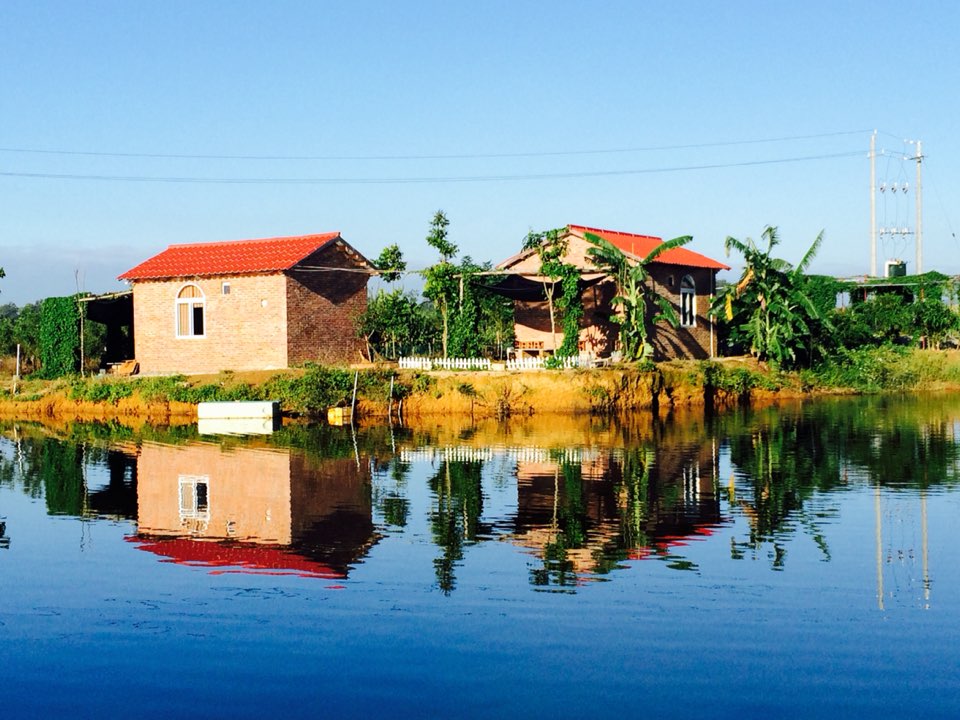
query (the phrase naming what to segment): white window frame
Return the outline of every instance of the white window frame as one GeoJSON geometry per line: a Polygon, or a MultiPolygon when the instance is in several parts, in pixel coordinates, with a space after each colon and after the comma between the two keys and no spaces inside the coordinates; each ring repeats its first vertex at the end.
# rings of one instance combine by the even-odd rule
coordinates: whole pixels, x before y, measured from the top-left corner
{"type": "Polygon", "coordinates": [[[206,312],[206,297],[201,288],[194,283],[187,283],[180,287],[175,298],[174,318],[175,336],[179,339],[190,339],[205,338],[207,325],[206,312]],[[202,333],[194,333],[195,317],[194,313],[199,306],[202,317],[202,333]],[[181,306],[189,306],[186,333],[181,326],[181,306]],[[199,297],[180,297],[184,290],[189,287],[195,288],[199,293],[199,297]]]}
{"type": "Polygon", "coordinates": [[[210,518],[210,491],[209,475],[179,475],[178,483],[179,514],[181,522],[189,520],[195,520],[203,522],[208,522],[210,518]],[[199,499],[198,486],[203,486],[203,503],[199,499]]]}
{"type": "Polygon", "coordinates": [[[692,276],[688,274],[683,276],[680,283],[680,325],[683,327],[696,327],[697,321],[696,286],[692,276]]]}

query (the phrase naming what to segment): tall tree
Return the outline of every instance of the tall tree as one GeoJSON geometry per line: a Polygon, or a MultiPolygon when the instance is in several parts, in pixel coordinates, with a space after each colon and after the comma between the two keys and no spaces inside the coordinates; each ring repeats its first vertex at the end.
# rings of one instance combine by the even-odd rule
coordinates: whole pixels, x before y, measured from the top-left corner
{"type": "Polygon", "coordinates": [[[448,357],[449,322],[450,308],[458,291],[457,268],[450,260],[458,253],[458,247],[448,239],[448,231],[449,221],[442,210],[438,210],[431,221],[429,233],[426,238],[428,244],[439,252],[440,258],[439,262],[424,271],[425,278],[424,295],[433,302],[440,312],[443,324],[442,337],[443,356],[448,357]]]}
{"type": "Polygon", "coordinates": [[[622,310],[612,319],[620,325],[620,341],[624,358],[628,360],[643,359],[653,352],[650,342],[653,325],[664,320],[675,327],[680,323],[675,310],[668,300],[653,289],[648,282],[649,276],[648,266],[665,252],[688,243],[692,240],[692,236],[681,236],[659,244],[644,258],[635,260],[627,257],[625,253],[601,236],[587,232],[584,237],[593,245],[588,250],[588,256],[597,267],[615,281],[617,293],[611,303],[622,310]]]}
{"type": "Polygon", "coordinates": [[[796,364],[799,353],[806,351],[811,355],[809,344],[815,340],[813,331],[814,323],[822,323],[829,332],[829,321],[819,310],[807,292],[805,272],[822,244],[823,232],[818,235],[799,263],[795,267],[785,260],[773,257],[770,252],[779,244],[777,227],[767,226],[762,235],[767,245],[763,250],[748,238],[745,242],[728,236],[724,245],[728,257],[732,248],[743,256],[745,263],[744,271],[738,283],[728,288],[718,302],[722,304],[730,329],[731,340],[745,344],[756,357],[783,366],[796,364]]]}

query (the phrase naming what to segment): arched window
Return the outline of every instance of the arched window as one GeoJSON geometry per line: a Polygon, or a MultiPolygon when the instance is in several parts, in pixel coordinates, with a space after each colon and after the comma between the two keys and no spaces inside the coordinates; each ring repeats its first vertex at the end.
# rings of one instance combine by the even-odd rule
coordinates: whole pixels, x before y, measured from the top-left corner
{"type": "Polygon", "coordinates": [[[201,289],[195,285],[186,285],[180,291],[176,299],[176,331],[177,337],[202,337],[205,333],[204,313],[205,299],[201,289]]]}
{"type": "Polygon", "coordinates": [[[680,324],[684,327],[696,327],[696,290],[693,278],[689,275],[685,275],[681,280],[680,297],[680,324]]]}

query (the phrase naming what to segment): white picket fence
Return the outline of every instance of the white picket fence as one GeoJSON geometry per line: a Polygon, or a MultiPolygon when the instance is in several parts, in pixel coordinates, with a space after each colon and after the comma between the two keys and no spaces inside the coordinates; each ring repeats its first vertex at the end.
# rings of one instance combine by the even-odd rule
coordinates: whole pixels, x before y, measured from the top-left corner
{"type": "MultiPolygon", "coordinates": [[[[539,357],[522,357],[508,360],[507,359],[506,366],[508,370],[527,370],[542,369],[544,366],[545,358],[539,357]]],[[[558,362],[560,367],[566,369],[584,367],[591,367],[594,363],[593,359],[587,356],[555,356],[554,362],[558,362]]]]}
{"type": "Polygon", "coordinates": [[[417,357],[401,357],[398,362],[400,369],[419,370],[489,370],[492,362],[488,359],[474,358],[439,358],[417,357]]]}
{"type": "MultiPolygon", "coordinates": [[[[490,359],[472,358],[435,358],[417,356],[399,358],[398,363],[400,369],[428,371],[433,370],[491,370],[491,363],[490,359]]],[[[521,357],[506,360],[506,370],[537,370],[543,368],[545,359],[541,357],[521,357]]],[[[595,363],[594,359],[588,356],[567,356],[555,358],[560,367],[565,369],[585,367],[592,367],[595,363]]]]}

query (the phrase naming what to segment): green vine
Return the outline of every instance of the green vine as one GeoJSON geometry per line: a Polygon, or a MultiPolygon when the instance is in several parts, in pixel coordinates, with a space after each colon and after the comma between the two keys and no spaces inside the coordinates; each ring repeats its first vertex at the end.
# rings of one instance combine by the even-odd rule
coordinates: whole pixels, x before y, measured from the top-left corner
{"type": "Polygon", "coordinates": [[[53,378],[76,372],[79,366],[80,348],[80,310],[75,297],[52,297],[42,301],[40,308],[39,347],[43,377],[53,378]]]}
{"type": "Polygon", "coordinates": [[[536,250],[541,261],[540,273],[555,282],[559,281],[561,294],[554,299],[554,283],[544,284],[544,291],[551,318],[551,331],[554,323],[554,309],[560,314],[561,325],[564,334],[562,343],[556,350],[557,356],[568,356],[578,354],[580,323],[583,313],[579,284],[580,272],[576,266],[564,261],[568,248],[567,228],[558,228],[546,231],[529,233],[524,242],[524,250],[536,250]]]}
{"type": "Polygon", "coordinates": [[[561,294],[556,303],[561,315],[564,335],[562,343],[558,349],[556,354],[563,356],[577,355],[579,351],[579,344],[580,322],[583,316],[583,309],[582,298],[579,285],[580,273],[576,266],[564,264],[561,271],[561,294]]]}

